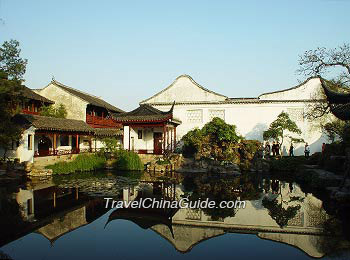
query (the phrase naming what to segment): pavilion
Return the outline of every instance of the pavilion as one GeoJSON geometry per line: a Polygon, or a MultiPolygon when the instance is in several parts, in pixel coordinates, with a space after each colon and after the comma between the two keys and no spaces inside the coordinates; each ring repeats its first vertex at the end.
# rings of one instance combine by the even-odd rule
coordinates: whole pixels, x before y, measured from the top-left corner
{"type": "Polygon", "coordinates": [[[181,124],[181,121],[173,117],[174,104],[168,112],[161,111],[147,104],[143,104],[131,112],[123,113],[115,115],[115,120],[123,125],[124,132],[123,147],[128,150],[134,151],[140,154],[155,154],[159,155],[163,154],[167,151],[174,151],[176,144],[176,127],[181,124]]]}

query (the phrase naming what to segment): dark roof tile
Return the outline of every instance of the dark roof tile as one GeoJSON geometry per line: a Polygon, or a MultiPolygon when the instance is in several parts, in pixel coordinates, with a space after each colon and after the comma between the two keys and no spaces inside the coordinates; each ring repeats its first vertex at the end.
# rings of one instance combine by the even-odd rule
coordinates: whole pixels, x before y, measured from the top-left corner
{"type": "Polygon", "coordinates": [[[50,117],[35,115],[23,114],[19,114],[14,117],[14,121],[22,125],[28,126],[34,126],[36,129],[41,130],[65,131],[76,131],[81,132],[94,133],[94,128],[91,127],[83,121],[79,120],[59,118],[50,117]]]}
{"type": "Polygon", "coordinates": [[[34,92],[34,91],[29,88],[25,86],[23,86],[23,88],[21,92],[24,97],[26,98],[35,100],[50,104],[53,104],[54,102],[34,92]]]}
{"type": "Polygon", "coordinates": [[[100,98],[96,96],[91,95],[78,90],[67,86],[57,81],[53,80],[52,79],[52,83],[60,87],[66,91],[84,100],[90,104],[96,106],[106,108],[106,109],[111,111],[112,112],[120,113],[124,112],[124,111],[108,103],[100,98]]]}

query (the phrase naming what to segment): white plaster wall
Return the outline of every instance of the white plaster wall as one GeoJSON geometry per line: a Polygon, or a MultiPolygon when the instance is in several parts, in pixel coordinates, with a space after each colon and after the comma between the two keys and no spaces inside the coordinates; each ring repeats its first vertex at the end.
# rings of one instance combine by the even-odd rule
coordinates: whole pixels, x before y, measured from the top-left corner
{"type": "MultiPolygon", "coordinates": [[[[171,102],[175,101],[179,103],[174,107],[174,117],[181,120],[182,124],[177,127],[176,139],[178,140],[189,131],[195,128],[202,128],[206,123],[210,121],[210,110],[225,110],[225,122],[236,125],[239,133],[248,139],[254,139],[262,141],[262,137],[263,131],[267,129],[270,124],[282,111],[292,113],[291,110],[298,110],[305,114],[310,104],[303,101],[310,100],[323,96],[323,90],[319,78],[311,78],[301,85],[288,90],[271,93],[262,94],[258,99],[275,101],[286,100],[293,100],[293,102],[245,103],[216,102],[223,100],[217,96],[207,95],[207,92],[197,87],[190,78],[184,77],[179,77],[174,83],[172,87],[146,102],[163,111],[168,111],[171,107],[171,102]],[[187,110],[202,110],[202,121],[193,123],[188,120],[187,115],[187,110]],[[194,104],[189,102],[202,101],[204,104],[194,104]],[[157,103],[167,103],[170,105],[157,105],[157,103]],[[206,102],[211,101],[212,103],[206,102]]],[[[329,121],[333,116],[329,115],[319,120],[308,121],[305,118],[296,122],[298,126],[302,131],[302,138],[310,144],[311,153],[321,151],[322,143],[328,141],[320,126],[321,121],[329,121]]],[[[295,155],[301,155],[304,151],[304,144],[295,144],[295,155]]],[[[290,145],[288,140],[284,140],[282,151],[287,154],[290,145]]]]}
{"type": "Polygon", "coordinates": [[[86,121],[86,107],[88,103],[85,101],[73,95],[52,83],[46,87],[40,90],[36,90],[37,93],[55,102],[55,106],[59,106],[60,104],[64,104],[66,108],[67,112],[67,118],[69,119],[73,119],[86,121]]]}
{"type": "MultiPolygon", "coordinates": [[[[92,147],[95,149],[100,149],[105,147],[104,143],[103,142],[104,137],[96,137],[98,138],[93,138],[92,141],[92,147]]],[[[123,141],[121,136],[119,137],[120,136],[116,137],[117,141],[117,142],[121,146],[123,141]]]]}
{"type": "MultiPolygon", "coordinates": [[[[161,127],[155,128],[144,128],[146,129],[140,128],[131,128],[130,131],[130,138],[134,137],[134,149],[137,150],[153,150],[154,148],[154,143],[153,134],[158,132],[162,134],[163,129],[161,127]],[[143,132],[142,139],[138,139],[138,130],[142,130],[143,132]]],[[[129,149],[128,145],[125,149],[129,149]]],[[[130,149],[132,149],[131,144],[130,145],[130,149]]]]}
{"type": "Polygon", "coordinates": [[[26,161],[31,162],[35,161],[34,160],[35,143],[34,142],[35,129],[34,127],[30,127],[23,132],[19,147],[17,149],[16,157],[20,159],[20,162],[26,161]],[[32,135],[33,145],[32,150],[28,150],[28,135],[32,135]]]}
{"type": "Polygon", "coordinates": [[[17,203],[19,204],[22,217],[24,220],[28,220],[34,218],[34,195],[33,190],[24,190],[20,188],[18,193],[15,193],[17,203]],[[28,200],[30,200],[31,198],[31,206],[32,210],[33,210],[31,214],[28,214],[28,200]]]}
{"type": "Polygon", "coordinates": [[[226,97],[221,95],[216,94],[208,91],[204,91],[204,90],[197,86],[193,79],[186,75],[182,75],[175,80],[171,86],[171,87],[166,90],[158,95],[143,103],[171,102],[176,101],[176,102],[183,101],[222,101],[226,99],[226,97]]]}
{"type": "MultiPolygon", "coordinates": [[[[34,158],[34,152],[36,148],[37,150],[37,143],[35,143],[34,132],[35,134],[35,128],[31,127],[23,131],[20,141],[19,139],[19,146],[17,147],[13,147],[16,149],[12,150],[8,150],[6,154],[7,158],[17,158],[22,162],[26,161],[31,162],[33,162],[34,158]],[[28,150],[28,135],[32,135],[33,137],[32,136],[33,145],[32,150],[28,150]]],[[[4,152],[3,148],[0,148],[0,154],[2,157],[4,152]]]]}
{"type": "Polygon", "coordinates": [[[298,87],[289,90],[277,92],[268,94],[270,93],[263,94],[259,96],[259,99],[266,100],[292,100],[313,99],[322,97],[323,91],[323,90],[320,79],[318,78],[311,78],[308,80],[303,84],[298,87]]]}
{"type": "MultiPolygon", "coordinates": [[[[189,131],[195,128],[202,128],[205,124],[209,122],[209,110],[214,109],[225,110],[225,123],[237,125],[237,131],[246,138],[263,141],[263,133],[282,111],[288,112],[288,109],[296,108],[306,110],[307,104],[300,102],[292,102],[290,103],[274,103],[252,104],[213,104],[191,105],[175,105],[174,110],[174,116],[182,121],[182,124],[177,127],[176,132],[176,139],[178,140],[189,131]],[[203,110],[203,122],[193,123],[188,122],[187,115],[187,110],[194,110],[199,109],[203,110]]],[[[325,142],[325,143],[329,142],[322,130],[320,125],[320,121],[309,121],[305,119],[302,121],[296,121],[297,125],[303,131],[301,136],[310,146],[311,153],[321,151],[322,143],[325,142]]],[[[304,152],[304,143],[299,144],[294,144],[295,151],[295,155],[302,155],[304,152]]],[[[285,155],[288,153],[290,144],[286,138],[283,144],[282,149],[285,155]]],[[[161,110],[166,111],[170,109],[170,105],[165,106],[154,106],[161,110]]]]}
{"type": "Polygon", "coordinates": [[[129,126],[124,126],[123,129],[123,148],[127,150],[128,148],[129,150],[129,128],[130,130],[129,126]]]}

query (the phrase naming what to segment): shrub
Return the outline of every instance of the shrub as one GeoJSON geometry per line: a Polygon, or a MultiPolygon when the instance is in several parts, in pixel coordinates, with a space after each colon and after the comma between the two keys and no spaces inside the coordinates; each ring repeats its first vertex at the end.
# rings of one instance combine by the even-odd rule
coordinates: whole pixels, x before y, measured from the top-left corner
{"type": "Polygon", "coordinates": [[[183,154],[186,156],[192,156],[199,151],[201,141],[203,136],[202,137],[202,133],[200,129],[196,128],[196,129],[190,131],[185,135],[184,135],[182,139],[184,143],[183,148],[183,154]]]}
{"type": "Polygon", "coordinates": [[[43,116],[51,117],[62,118],[66,118],[67,114],[67,111],[64,105],[62,104],[61,103],[58,107],[53,105],[46,106],[42,106],[41,108],[40,115],[43,116]]]}
{"type": "Polygon", "coordinates": [[[236,126],[234,125],[226,124],[224,120],[217,117],[215,117],[209,123],[205,124],[201,131],[203,135],[208,136],[210,136],[211,141],[220,143],[221,144],[224,142],[238,142],[241,138],[236,132],[236,126]]]}
{"type": "Polygon", "coordinates": [[[114,166],[116,169],[123,170],[144,170],[144,166],[139,157],[138,154],[135,153],[131,151],[123,150],[119,150],[115,152],[116,161],[114,162],[114,166]]]}
{"type": "Polygon", "coordinates": [[[236,126],[225,123],[225,121],[215,116],[212,121],[204,125],[203,129],[195,129],[188,132],[182,139],[184,144],[183,148],[183,152],[184,156],[189,157],[194,156],[200,158],[212,158],[221,160],[225,160],[229,157],[233,157],[236,155],[232,154],[233,145],[237,143],[242,137],[237,134],[236,130],[236,126]]]}
{"type": "Polygon", "coordinates": [[[110,138],[104,138],[102,141],[102,142],[104,145],[104,146],[101,150],[102,153],[116,153],[119,147],[118,141],[117,139],[113,137],[108,137],[110,138]]]}
{"type": "Polygon", "coordinates": [[[99,156],[97,155],[81,154],[79,155],[78,155],[74,161],[68,162],[59,162],[52,165],[46,166],[47,169],[52,169],[54,174],[65,174],[72,173],[80,171],[90,171],[104,168],[106,161],[105,157],[99,156]]]}

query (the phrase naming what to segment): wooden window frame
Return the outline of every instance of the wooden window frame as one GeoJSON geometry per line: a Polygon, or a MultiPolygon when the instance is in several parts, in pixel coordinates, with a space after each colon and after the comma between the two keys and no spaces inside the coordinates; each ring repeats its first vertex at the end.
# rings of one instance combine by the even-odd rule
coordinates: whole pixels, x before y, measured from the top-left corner
{"type": "Polygon", "coordinates": [[[32,134],[28,134],[28,150],[33,150],[33,135],[32,134]]]}

